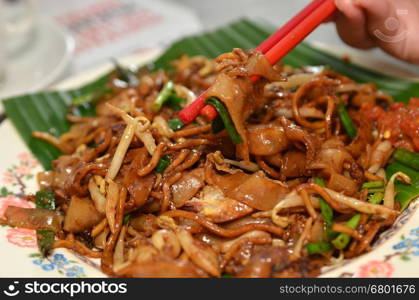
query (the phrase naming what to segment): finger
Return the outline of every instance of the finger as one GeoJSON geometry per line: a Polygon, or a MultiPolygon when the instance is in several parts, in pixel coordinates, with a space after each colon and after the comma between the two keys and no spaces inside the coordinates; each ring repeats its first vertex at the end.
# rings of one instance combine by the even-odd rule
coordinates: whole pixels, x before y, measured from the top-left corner
{"type": "Polygon", "coordinates": [[[368,23],[369,33],[375,40],[378,45],[386,52],[403,60],[415,63],[419,63],[419,54],[416,47],[419,43],[419,36],[417,32],[419,16],[419,1],[413,0],[399,0],[395,1],[385,0],[356,0],[357,5],[361,6],[368,15],[368,23]]]}
{"type": "MultiPolygon", "coordinates": [[[[399,29],[401,29],[401,25],[402,23],[397,14],[397,9],[390,1],[384,0],[353,0],[355,5],[363,10],[367,16],[367,29],[371,37],[380,39],[379,35],[386,36],[390,36],[396,34],[399,29]]],[[[399,0],[398,3],[403,2],[399,0]]]]}
{"type": "Polygon", "coordinates": [[[356,4],[354,0],[336,0],[336,5],[340,13],[338,15],[336,19],[336,24],[338,33],[342,40],[351,46],[364,49],[373,48],[375,44],[369,33],[367,29],[367,21],[365,13],[362,8],[356,4]]]}

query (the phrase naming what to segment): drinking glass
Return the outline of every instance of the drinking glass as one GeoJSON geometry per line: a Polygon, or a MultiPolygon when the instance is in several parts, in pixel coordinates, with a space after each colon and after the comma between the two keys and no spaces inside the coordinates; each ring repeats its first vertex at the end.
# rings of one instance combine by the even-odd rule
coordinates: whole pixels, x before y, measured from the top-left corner
{"type": "Polygon", "coordinates": [[[0,0],[0,87],[5,82],[8,70],[7,66],[7,62],[11,57],[15,57],[21,54],[30,47],[27,46],[32,42],[35,37],[34,30],[36,19],[36,12],[34,0],[0,0]]]}

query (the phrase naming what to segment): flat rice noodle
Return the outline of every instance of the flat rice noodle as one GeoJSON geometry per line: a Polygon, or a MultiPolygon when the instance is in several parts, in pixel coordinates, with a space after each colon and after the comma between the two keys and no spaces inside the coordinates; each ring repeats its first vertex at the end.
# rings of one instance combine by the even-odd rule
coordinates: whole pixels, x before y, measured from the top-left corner
{"type": "Polygon", "coordinates": [[[265,217],[263,218],[251,216],[246,216],[239,219],[223,224],[223,228],[230,229],[236,229],[243,226],[255,224],[274,225],[270,217],[265,217]]]}
{"type": "Polygon", "coordinates": [[[213,181],[214,179],[214,184],[222,190],[224,194],[225,194],[230,191],[231,191],[237,187],[250,177],[251,175],[247,174],[240,170],[238,170],[238,172],[234,174],[230,174],[220,175],[218,173],[214,172],[212,176],[213,181]]]}
{"type": "Polygon", "coordinates": [[[30,229],[37,230],[51,230],[55,232],[59,232],[61,230],[62,216],[59,215],[54,211],[43,209],[29,208],[25,208],[12,206],[8,206],[6,210],[4,215],[7,221],[8,225],[13,226],[30,229]]]}
{"type": "Polygon", "coordinates": [[[362,118],[360,114],[351,114],[351,118],[359,124],[357,127],[357,135],[355,139],[351,143],[351,144],[346,147],[353,157],[357,158],[365,151],[367,144],[371,144],[374,140],[372,134],[372,124],[368,118],[362,118]]]}
{"type": "Polygon", "coordinates": [[[339,174],[343,172],[343,165],[345,162],[352,163],[353,159],[349,152],[345,148],[343,142],[335,138],[333,138],[328,140],[323,143],[320,150],[316,156],[313,166],[317,165],[322,167],[330,173],[339,173],[339,174]]]}
{"type": "Polygon", "coordinates": [[[258,75],[267,79],[270,81],[285,81],[286,79],[281,76],[277,71],[275,71],[273,67],[262,53],[257,51],[252,51],[246,64],[246,68],[249,75],[258,75]]]}
{"type": "Polygon", "coordinates": [[[138,176],[137,171],[141,169],[147,165],[149,158],[146,148],[143,148],[136,150],[135,157],[128,168],[122,184],[127,188],[127,189],[130,196],[134,201],[136,209],[143,206],[148,198],[154,185],[156,178],[154,172],[142,177],[138,176]]]}
{"type": "Polygon", "coordinates": [[[342,192],[346,195],[351,196],[355,195],[358,190],[358,184],[354,181],[340,174],[333,172],[330,177],[327,183],[328,188],[338,192],[342,192]]]}
{"type": "Polygon", "coordinates": [[[243,140],[244,141],[236,146],[237,157],[244,160],[250,160],[247,139],[245,125],[244,123],[252,109],[253,103],[248,98],[252,91],[252,86],[251,81],[247,78],[233,78],[221,72],[217,77],[213,85],[207,90],[207,98],[214,97],[218,98],[225,104],[237,131],[243,140]]]}
{"type": "Polygon", "coordinates": [[[138,175],[131,181],[127,187],[127,189],[135,204],[135,208],[138,208],[143,206],[148,198],[154,185],[155,180],[156,176],[153,172],[143,177],[139,177],[138,175]]]}
{"type": "Polygon", "coordinates": [[[204,172],[203,168],[200,168],[184,173],[180,179],[176,183],[171,186],[171,189],[173,197],[172,201],[176,208],[183,206],[186,202],[196,195],[196,194],[204,185],[204,172]]]}
{"type": "Polygon", "coordinates": [[[293,178],[303,176],[306,168],[306,154],[300,151],[288,151],[283,155],[282,159],[282,163],[281,174],[287,177],[293,178]]]}
{"type": "Polygon", "coordinates": [[[70,232],[74,233],[81,232],[85,230],[90,229],[97,224],[103,219],[103,216],[98,212],[93,203],[89,198],[80,198],[74,195],[71,199],[65,218],[64,223],[64,230],[70,232]]]}
{"type": "Polygon", "coordinates": [[[215,182],[217,186],[223,190],[226,196],[241,202],[255,209],[264,211],[265,210],[270,210],[281,200],[282,200],[289,191],[289,189],[277,181],[272,180],[265,177],[262,172],[257,172],[251,175],[242,176],[238,173],[228,176],[225,181],[219,179],[215,182]],[[233,184],[234,181],[237,184],[233,184]]]}
{"type": "Polygon", "coordinates": [[[251,154],[265,156],[277,154],[288,148],[290,144],[284,132],[284,129],[280,126],[270,123],[271,124],[253,125],[247,127],[247,136],[248,140],[249,150],[251,154]]]}

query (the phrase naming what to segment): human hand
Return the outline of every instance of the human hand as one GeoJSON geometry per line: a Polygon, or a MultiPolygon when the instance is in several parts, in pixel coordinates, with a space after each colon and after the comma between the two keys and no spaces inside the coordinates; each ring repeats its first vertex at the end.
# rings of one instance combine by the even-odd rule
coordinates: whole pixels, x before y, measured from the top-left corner
{"type": "Polygon", "coordinates": [[[337,30],[342,40],[351,46],[363,49],[367,49],[375,47],[379,47],[386,52],[402,60],[413,63],[419,64],[419,0],[336,0],[336,4],[339,12],[335,19],[337,30]]]}

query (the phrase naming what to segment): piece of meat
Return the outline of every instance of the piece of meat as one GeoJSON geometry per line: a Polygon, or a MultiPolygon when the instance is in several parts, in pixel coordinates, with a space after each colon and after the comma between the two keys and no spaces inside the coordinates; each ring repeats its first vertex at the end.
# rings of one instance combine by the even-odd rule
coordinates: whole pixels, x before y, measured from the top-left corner
{"type": "Polygon", "coordinates": [[[225,197],[221,190],[217,187],[209,186],[205,186],[200,196],[193,198],[185,203],[186,207],[191,207],[193,211],[215,223],[220,223],[224,222],[231,221],[244,216],[251,213],[253,209],[245,204],[231,198],[225,197]]]}
{"type": "Polygon", "coordinates": [[[65,218],[64,223],[64,230],[68,231],[73,233],[82,232],[87,229],[90,229],[101,221],[103,217],[96,209],[92,201],[88,198],[80,198],[74,195],[71,199],[65,218]]]}
{"type": "Polygon", "coordinates": [[[196,195],[199,190],[204,186],[204,172],[202,168],[198,168],[191,171],[184,173],[180,179],[175,183],[171,187],[173,197],[172,202],[176,208],[181,207],[189,200],[196,195]]]}

